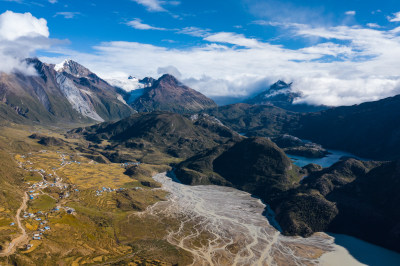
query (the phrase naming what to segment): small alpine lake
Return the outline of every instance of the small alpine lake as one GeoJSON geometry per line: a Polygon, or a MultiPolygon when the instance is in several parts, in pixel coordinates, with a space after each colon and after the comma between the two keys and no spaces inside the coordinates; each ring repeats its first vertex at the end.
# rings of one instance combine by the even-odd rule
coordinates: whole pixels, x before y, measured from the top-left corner
{"type": "Polygon", "coordinates": [[[296,166],[303,167],[307,165],[312,163],[317,164],[325,168],[325,167],[329,167],[338,162],[341,158],[345,157],[359,159],[357,160],[367,161],[368,159],[359,158],[359,157],[347,152],[335,150],[326,150],[330,153],[328,155],[322,158],[309,158],[301,156],[294,155],[288,154],[287,155],[293,162],[296,166]]]}

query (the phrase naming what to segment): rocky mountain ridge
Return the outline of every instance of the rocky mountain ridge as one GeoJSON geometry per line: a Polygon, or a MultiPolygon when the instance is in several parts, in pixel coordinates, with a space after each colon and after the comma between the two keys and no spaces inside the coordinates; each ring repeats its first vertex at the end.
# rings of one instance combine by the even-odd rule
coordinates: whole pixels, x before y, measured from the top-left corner
{"type": "Polygon", "coordinates": [[[39,75],[29,76],[19,73],[8,74],[2,73],[0,79],[0,94],[2,109],[6,112],[10,113],[14,112],[17,115],[7,116],[9,120],[17,120],[26,122],[55,123],[59,122],[76,123],[89,123],[97,121],[102,121],[120,119],[135,112],[130,107],[121,101],[122,97],[115,88],[81,65],[71,60],[67,60],[58,65],[46,64],[37,59],[26,59],[27,63],[33,66],[39,75]]]}

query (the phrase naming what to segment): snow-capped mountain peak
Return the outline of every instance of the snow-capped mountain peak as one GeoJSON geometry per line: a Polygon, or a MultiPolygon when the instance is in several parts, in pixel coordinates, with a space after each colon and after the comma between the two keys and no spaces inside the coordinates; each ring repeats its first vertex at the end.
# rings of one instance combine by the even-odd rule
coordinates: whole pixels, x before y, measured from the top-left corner
{"type": "Polygon", "coordinates": [[[54,70],[58,72],[62,72],[66,65],[67,65],[73,60],[69,59],[65,59],[64,61],[60,63],[55,65],[54,68],[54,70]]]}
{"type": "Polygon", "coordinates": [[[66,72],[69,74],[70,74],[77,77],[86,77],[92,73],[91,71],[78,63],[70,59],[65,59],[64,61],[54,66],[55,71],[60,72],[58,73],[66,72]]]}

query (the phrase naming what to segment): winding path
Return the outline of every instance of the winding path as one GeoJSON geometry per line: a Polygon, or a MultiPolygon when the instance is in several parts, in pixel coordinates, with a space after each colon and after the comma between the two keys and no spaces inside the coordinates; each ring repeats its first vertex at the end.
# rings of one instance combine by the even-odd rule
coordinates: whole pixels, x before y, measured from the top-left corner
{"type": "Polygon", "coordinates": [[[16,216],[17,224],[22,233],[23,234],[17,237],[18,238],[13,239],[6,250],[0,253],[0,257],[9,256],[15,253],[17,247],[24,243],[24,242],[28,240],[28,236],[25,229],[22,225],[20,214],[21,214],[21,211],[25,210],[27,207],[28,196],[26,192],[24,194],[23,201],[20,207],[17,211],[16,216]]]}

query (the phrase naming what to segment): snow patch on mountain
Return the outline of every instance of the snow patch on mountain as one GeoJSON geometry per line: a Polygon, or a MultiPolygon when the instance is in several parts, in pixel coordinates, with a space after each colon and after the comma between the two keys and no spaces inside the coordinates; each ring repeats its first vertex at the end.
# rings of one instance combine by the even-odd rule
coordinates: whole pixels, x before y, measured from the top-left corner
{"type": "Polygon", "coordinates": [[[139,89],[142,89],[146,86],[138,81],[140,80],[136,78],[130,76],[129,78],[124,77],[120,78],[116,78],[106,79],[107,82],[112,86],[120,88],[128,92],[139,89]]]}
{"type": "Polygon", "coordinates": [[[67,65],[73,60],[69,59],[65,59],[64,61],[60,63],[55,65],[54,68],[55,71],[58,72],[62,72],[66,65],[67,65]]]}
{"type": "Polygon", "coordinates": [[[82,91],[74,85],[74,83],[64,75],[61,73],[57,73],[56,78],[61,90],[64,95],[68,100],[74,109],[83,115],[97,121],[102,122],[105,120],[98,115],[89,101],[88,96],[83,94],[88,91],[82,91]]]}

